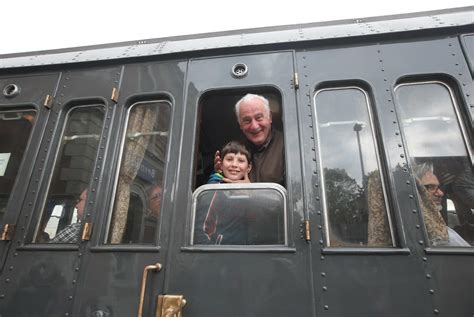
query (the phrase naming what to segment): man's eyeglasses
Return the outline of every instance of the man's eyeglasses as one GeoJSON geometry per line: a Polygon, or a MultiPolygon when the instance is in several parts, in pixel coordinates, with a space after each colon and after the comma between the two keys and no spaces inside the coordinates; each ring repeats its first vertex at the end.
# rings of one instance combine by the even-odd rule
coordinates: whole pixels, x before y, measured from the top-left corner
{"type": "Polygon", "coordinates": [[[443,191],[444,192],[442,187],[438,184],[428,184],[424,185],[424,186],[428,192],[432,194],[438,191],[439,190],[443,191]]]}

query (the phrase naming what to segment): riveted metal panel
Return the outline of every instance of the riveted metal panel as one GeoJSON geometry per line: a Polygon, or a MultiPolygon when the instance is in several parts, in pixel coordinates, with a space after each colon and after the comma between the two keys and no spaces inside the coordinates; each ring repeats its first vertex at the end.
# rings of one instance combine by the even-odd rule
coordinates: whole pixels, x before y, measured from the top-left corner
{"type": "MultiPolygon", "coordinates": [[[[376,113],[375,119],[383,144],[382,158],[389,172],[387,176],[392,208],[395,212],[396,230],[398,245],[394,250],[335,248],[325,248],[324,233],[313,239],[314,246],[320,248],[321,255],[313,255],[313,264],[316,298],[321,299],[317,304],[317,311],[330,316],[352,314],[364,316],[381,314],[389,316],[414,315],[429,315],[441,312],[461,316],[470,313],[473,309],[467,297],[454,295],[472,292],[472,279],[467,278],[473,260],[469,250],[449,254],[428,256],[425,251],[426,243],[412,179],[409,168],[393,93],[396,83],[409,77],[454,78],[461,95],[462,105],[467,114],[472,113],[472,81],[456,37],[436,40],[402,41],[361,47],[355,46],[302,51],[297,54],[297,61],[301,78],[300,101],[302,112],[303,141],[306,148],[312,148],[318,151],[318,146],[313,129],[313,102],[312,97],[317,86],[321,84],[343,86],[345,82],[360,86],[370,93],[376,113]]],[[[322,210],[319,172],[317,154],[307,151],[305,160],[306,178],[311,187],[307,189],[308,205],[313,221],[320,230],[324,230],[324,219],[322,210]]]]}
{"type": "MultiPolygon", "coordinates": [[[[298,165],[291,163],[299,160],[298,139],[298,130],[293,128],[296,124],[296,106],[291,82],[293,78],[293,53],[289,51],[202,58],[190,60],[187,79],[186,102],[186,112],[182,122],[183,130],[180,160],[180,178],[177,189],[179,197],[174,207],[177,234],[171,244],[166,276],[165,293],[170,294],[183,294],[187,301],[183,313],[195,316],[245,316],[257,314],[261,316],[287,316],[291,315],[314,316],[309,261],[307,245],[300,232],[300,224],[305,217],[302,207],[301,184],[299,177],[300,171],[298,165]],[[208,246],[204,248],[194,245],[190,247],[192,200],[194,169],[194,159],[197,155],[200,126],[198,105],[208,96],[220,96],[226,93],[242,95],[249,91],[257,92],[270,89],[280,95],[282,103],[283,127],[285,136],[286,179],[288,186],[289,246],[231,246],[208,246]],[[245,64],[249,70],[245,77],[236,77],[231,73],[235,64],[245,64]]],[[[230,126],[235,119],[231,104],[223,104],[222,108],[231,109],[223,120],[230,126]]]]}
{"type": "MultiPolygon", "coordinates": [[[[402,169],[406,164],[406,160],[400,156],[400,149],[398,145],[401,141],[397,127],[393,122],[394,107],[390,92],[391,88],[380,66],[380,52],[378,45],[341,47],[335,49],[311,50],[297,53],[297,61],[301,77],[300,106],[304,148],[314,150],[305,152],[306,188],[311,221],[318,227],[318,235],[312,238],[313,247],[320,251],[313,254],[313,273],[318,313],[330,316],[339,316],[351,314],[363,316],[383,314],[389,316],[412,315],[426,315],[429,297],[420,297],[418,289],[407,287],[407,283],[424,284],[423,270],[409,253],[416,253],[419,248],[415,242],[408,242],[403,231],[402,221],[412,222],[412,214],[399,214],[399,210],[405,208],[396,202],[397,198],[404,201],[403,192],[407,186],[404,181],[406,177],[402,169]],[[314,124],[314,93],[322,85],[330,87],[358,86],[367,92],[373,108],[376,133],[385,144],[379,148],[383,168],[388,169],[386,182],[396,229],[397,247],[381,249],[369,248],[325,248],[324,217],[322,199],[320,171],[320,162],[317,154],[319,150],[314,124]],[[386,289],[392,276],[397,276],[397,282],[390,281],[390,290],[386,289]],[[396,193],[395,188],[400,188],[402,194],[396,193]],[[417,295],[419,303],[412,302],[417,295]]],[[[340,143],[345,140],[333,140],[340,143]]]]}
{"type": "MultiPolygon", "coordinates": [[[[81,271],[83,250],[86,246],[76,245],[66,245],[32,244],[33,236],[43,205],[44,198],[48,190],[50,173],[45,171],[53,170],[62,125],[65,119],[67,110],[74,106],[81,105],[102,104],[107,109],[106,114],[113,109],[107,107],[109,103],[108,99],[113,86],[117,84],[120,78],[121,70],[119,66],[105,68],[65,70],[54,90],[54,98],[53,106],[49,112],[48,121],[42,133],[39,153],[31,158],[35,163],[32,180],[27,186],[25,201],[20,212],[18,226],[21,230],[15,232],[14,245],[10,248],[6,261],[5,278],[16,279],[15,283],[9,283],[4,289],[4,300],[1,307],[2,314],[20,316],[31,316],[34,309],[40,315],[65,315],[71,313],[75,290],[81,271]],[[23,305],[26,299],[31,305],[23,305]]],[[[106,140],[109,130],[106,122],[101,142],[102,146],[97,155],[97,160],[89,190],[88,202],[85,211],[85,223],[97,216],[94,212],[97,185],[104,161],[104,152],[106,140]]]]}
{"type": "Polygon", "coordinates": [[[171,225],[172,207],[178,197],[172,195],[176,179],[176,165],[178,161],[180,128],[179,121],[182,110],[182,95],[186,65],[184,61],[170,61],[166,62],[124,65],[120,85],[120,96],[114,108],[114,120],[110,122],[109,148],[106,154],[108,164],[104,167],[102,179],[103,188],[99,202],[100,217],[96,218],[95,233],[90,242],[90,249],[83,253],[87,264],[82,269],[83,274],[78,282],[77,299],[74,303],[73,315],[84,316],[102,314],[113,316],[135,316],[138,310],[143,270],[147,266],[160,262],[163,266],[162,272],[150,272],[148,276],[143,309],[143,316],[151,316],[156,309],[156,299],[159,294],[164,294],[163,285],[168,268],[165,264],[170,236],[178,234],[180,230],[174,230],[171,225]],[[166,171],[163,187],[163,202],[160,219],[161,226],[156,242],[148,245],[132,244],[106,244],[105,232],[108,225],[107,220],[112,208],[114,180],[119,170],[120,144],[125,127],[127,110],[136,102],[154,101],[155,100],[165,100],[171,104],[171,117],[166,171]]]}
{"type": "MultiPolygon", "coordinates": [[[[14,76],[4,76],[0,77],[0,88],[13,84],[17,86],[19,90],[18,94],[10,99],[0,94],[0,110],[32,110],[36,112],[34,124],[28,145],[24,152],[23,161],[16,179],[16,185],[13,187],[12,192],[3,221],[6,224],[17,224],[22,206],[24,204],[26,189],[29,183],[32,172],[36,154],[39,148],[46,122],[50,114],[49,110],[42,106],[44,100],[48,94],[55,95],[60,75],[59,73],[49,73],[45,74],[26,74],[14,76]]],[[[3,272],[3,267],[7,250],[9,249],[13,242],[0,242],[0,272],[3,272]]],[[[24,226],[15,226],[15,231],[19,234],[24,234],[24,226]]]]}

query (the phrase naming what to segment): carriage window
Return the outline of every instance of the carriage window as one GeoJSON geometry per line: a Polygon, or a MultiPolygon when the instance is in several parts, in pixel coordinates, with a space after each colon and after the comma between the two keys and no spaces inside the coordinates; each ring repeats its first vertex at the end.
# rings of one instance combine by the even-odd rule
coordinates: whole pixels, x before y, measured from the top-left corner
{"type": "Polygon", "coordinates": [[[394,245],[393,233],[387,200],[373,125],[369,100],[366,92],[357,87],[343,87],[345,88],[323,89],[316,93],[315,100],[321,169],[323,185],[323,200],[326,219],[326,238],[329,246],[338,247],[389,247],[394,245]]]}
{"type": "Polygon", "coordinates": [[[472,165],[472,148],[467,140],[467,132],[460,119],[460,114],[452,91],[450,87],[440,82],[421,82],[399,85],[396,89],[396,95],[403,128],[413,173],[415,177],[420,205],[430,245],[435,246],[465,246],[474,245],[474,177],[472,165]]]}
{"type": "Polygon", "coordinates": [[[277,184],[261,183],[243,185],[231,184],[208,185],[202,186],[193,194],[193,227],[191,239],[191,244],[198,245],[287,245],[286,230],[286,199],[285,189],[277,184]]]}
{"type": "Polygon", "coordinates": [[[166,165],[166,156],[169,137],[170,115],[170,103],[167,101],[138,102],[129,109],[128,120],[123,149],[114,202],[107,242],[114,244],[125,244],[136,243],[147,244],[154,243],[156,239],[162,202],[164,173],[166,165]]]}
{"type": "Polygon", "coordinates": [[[261,89],[257,91],[220,91],[207,93],[200,99],[199,106],[197,134],[197,147],[195,188],[208,183],[209,177],[214,171],[214,154],[230,141],[239,141],[245,144],[247,150],[253,154],[253,165],[249,175],[250,182],[271,182],[285,186],[285,167],[283,125],[281,97],[278,92],[270,89],[261,89]],[[242,107],[248,109],[248,104],[255,105],[257,109],[254,120],[250,123],[239,125],[235,111],[235,104],[248,93],[259,96],[255,99],[249,100],[247,104],[242,107]],[[263,105],[265,102],[258,97],[266,98],[271,114],[267,114],[263,105]]]}
{"type": "Polygon", "coordinates": [[[0,224],[2,224],[4,215],[6,212],[7,204],[17,177],[22,159],[25,152],[30,135],[35,119],[36,111],[29,110],[27,111],[0,111],[0,195],[0,224]]]}
{"type": "Polygon", "coordinates": [[[59,148],[45,204],[43,208],[41,220],[36,231],[34,242],[39,243],[76,243],[80,234],[81,222],[86,204],[88,185],[90,183],[93,171],[103,124],[105,108],[100,105],[95,106],[88,106],[74,107],[67,113],[59,148]]]}

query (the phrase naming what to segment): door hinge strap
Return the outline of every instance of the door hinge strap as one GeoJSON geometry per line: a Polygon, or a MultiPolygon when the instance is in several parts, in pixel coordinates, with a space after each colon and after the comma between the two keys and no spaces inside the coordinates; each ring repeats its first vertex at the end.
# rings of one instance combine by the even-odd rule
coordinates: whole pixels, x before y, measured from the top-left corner
{"type": "Polygon", "coordinates": [[[50,94],[46,95],[43,105],[45,108],[50,109],[51,109],[53,104],[54,98],[50,95],[48,95],[50,94]]]}
{"type": "Polygon", "coordinates": [[[310,241],[311,239],[311,235],[310,224],[309,220],[305,220],[304,223],[304,237],[306,241],[310,241]]]}
{"type": "Polygon", "coordinates": [[[115,103],[119,102],[118,101],[119,95],[119,91],[115,86],[112,90],[111,100],[115,103]]]}
{"type": "Polygon", "coordinates": [[[82,241],[89,241],[92,233],[92,223],[85,223],[84,226],[84,228],[82,232],[82,241]]]}
{"type": "Polygon", "coordinates": [[[299,89],[299,79],[298,74],[296,71],[294,74],[294,87],[295,91],[297,89],[299,89]]]}
{"type": "Polygon", "coordinates": [[[5,224],[3,228],[3,230],[0,239],[2,241],[10,241],[13,235],[13,234],[15,227],[14,225],[9,224],[5,224]]]}

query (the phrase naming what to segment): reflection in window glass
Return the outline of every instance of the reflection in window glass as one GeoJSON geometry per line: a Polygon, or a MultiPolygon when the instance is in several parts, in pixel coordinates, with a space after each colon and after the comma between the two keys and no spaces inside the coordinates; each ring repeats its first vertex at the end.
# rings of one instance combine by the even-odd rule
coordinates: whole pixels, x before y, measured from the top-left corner
{"type": "Polygon", "coordinates": [[[35,237],[35,243],[76,243],[78,239],[87,196],[88,186],[91,180],[103,124],[105,109],[102,105],[82,107],[74,107],[67,113],[59,148],[45,204],[35,237]]]}
{"type": "Polygon", "coordinates": [[[35,119],[36,112],[29,110],[27,111],[1,111],[0,114],[0,197],[0,224],[3,224],[3,219],[6,212],[7,204],[11,194],[26,148],[35,119]]]}
{"type": "MultiPolygon", "coordinates": [[[[247,185],[244,190],[241,185],[220,184],[218,185],[206,185],[199,188],[194,195],[194,220],[191,244],[200,245],[286,245],[285,202],[284,188],[280,186],[273,188],[257,188],[247,185]]],[[[260,183],[259,187],[266,186],[260,183]]]]}
{"type": "Polygon", "coordinates": [[[170,112],[170,103],[165,101],[140,102],[132,106],[129,112],[128,122],[117,185],[107,242],[114,244],[145,243],[153,243],[156,239],[157,230],[159,221],[162,202],[164,173],[166,165],[166,155],[169,136],[170,112]]]}
{"type": "Polygon", "coordinates": [[[396,92],[400,114],[413,172],[416,180],[419,200],[429,241],[432,246],[467,246],[474,244],[474,177],[471,158],[472,149],[464,137],[465,131],[459,120],[452,92],[449,87],[439,82],[421,82],[423,83],[404,84],[397,87],[396,92]]]}
{"type": "Polygon", "coordinates": [[[325,89],[318,91],[315,97],[319,146],[323,184],[325,213],[327,221],[326,230],[329,246],[343,246],[393,246],[393,238],[391,234],[386,197],[382,181],[378,156],[369,109],[368,99],[364,91],[356,87],[325,89]]]}

